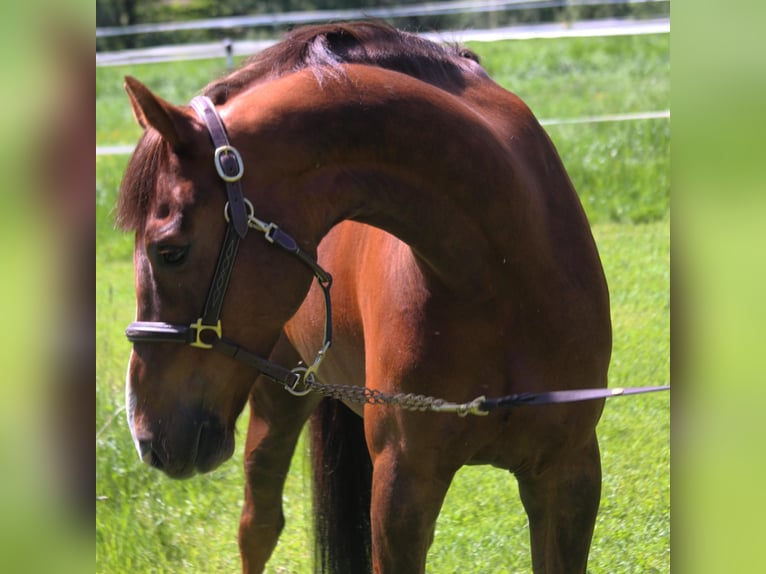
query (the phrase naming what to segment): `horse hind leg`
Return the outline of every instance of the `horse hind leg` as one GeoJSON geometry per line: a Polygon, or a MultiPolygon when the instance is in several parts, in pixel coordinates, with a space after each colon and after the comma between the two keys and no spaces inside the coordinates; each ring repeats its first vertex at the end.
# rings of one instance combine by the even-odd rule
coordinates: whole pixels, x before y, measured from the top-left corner
{"type": "Polygon", "coordinates": [[[551,574],[556,573],[569,574],[586,572],[588,555],[600,499],[601,485],[601,464],[596,433],[581,450],[565,453],[564,457],[547,466],[542,472],[517,475],[521,499],[529,518],[533,570],[535,574],[551,574]]]}

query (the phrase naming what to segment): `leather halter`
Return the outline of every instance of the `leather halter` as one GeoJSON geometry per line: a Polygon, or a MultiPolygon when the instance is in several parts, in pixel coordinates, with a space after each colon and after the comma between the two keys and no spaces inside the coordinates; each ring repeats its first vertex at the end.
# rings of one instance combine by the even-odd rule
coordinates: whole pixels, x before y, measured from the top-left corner
{"type": "Polygon", "coordinates": [[[263,222],[255,217],[253,205],[243,195],[240,182],[244,169],[241,156],[229,143],[223,123],[211,100],[204,96],[197,96],[191,102],[191,106],[205,123],[215,147],[214,160],[216,170],[226,186],[227,202],[223,214],[228,223],[225,235],[202,315],[191,325],[170,324],[165,322],[143,321],[132,322],[126,329],[127,339],[134,343],[180,343],[203,349],[214,349],[228,356],[246,363],[270,378],[284,385],[287,390],[299,395],[305,394],[309,390],[299,390],[301,381],[314,376],[332,341],[332,330],[330,289],[332,281],[331,275],[321,268],[313,257],[300,248],[295,240],[275,224],[263,222]],[[260,231],[268,242],[297,257],[312,270],[324,294],[326,313],[323,345],[311,366],[288,369],[271,362],[248,351],[236,343],[224,337],[220,317],[225,294],[229,283],[240,241],[246,237],[249,229],[260,231]]]}

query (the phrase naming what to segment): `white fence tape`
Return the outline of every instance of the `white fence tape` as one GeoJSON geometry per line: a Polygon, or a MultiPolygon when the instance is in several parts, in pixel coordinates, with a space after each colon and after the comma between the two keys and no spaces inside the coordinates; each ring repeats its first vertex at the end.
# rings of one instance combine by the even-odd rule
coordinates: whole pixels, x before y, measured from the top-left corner
{"type": "Polygon", "coordinates": [[[577,124],[597,123],[618,122],[657,119],[670,119],[670,110],[658,111],[631,113],[616,114],[595,116],[588,116],[576,118],[554,119],[544,119],[540,120],[541,125],[546,126],[551,126],[577,124]]]}

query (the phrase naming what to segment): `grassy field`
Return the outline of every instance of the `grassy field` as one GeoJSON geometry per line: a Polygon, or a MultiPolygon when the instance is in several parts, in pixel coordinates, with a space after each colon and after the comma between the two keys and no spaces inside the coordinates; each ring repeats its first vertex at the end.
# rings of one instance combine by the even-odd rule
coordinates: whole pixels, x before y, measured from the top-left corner
{"type": "MultiPolygon", "coordinates": [[[[126,572],[237,572],[239,565],[236,537],[243,487],[240,452],[215,472],[186,481],[173,481],[141,464],[133,448],[122,409],[125,366],[129,348],[122,331],[133,315],[132,238],[114,231],[110,213],[127,156],[103,156],[97,158],[97,302],[97,397],[96,430],[97,474],[96,571],[111,574],[126,572]]],[[[670,382],[669,270],[670,263],[669,162],[669,120],[616,123],[554,126],[548,129],[561,154],[590,217],[610,286],[615,337],[610,386],[635,386],[670,382]]],[[[472,45],[493,77],[525,99],[540,119],[668,109],[669,105],[669,39],[667,35],[629,37],[505,42],[472,45]]],[[[669,395],[655,394],[609,400],[599,428],[604,474],[601,508],[592,549],[590,573],[670,572],[669,395]]],[[[487,467],[470,467],[459,472],[445,502],[428,562],[428,572],[530,572],[527,521],[510,474],[487,467]]],[[[139,134],[122,89],[122,76],[133,74],[171,102],[185,102],[213,77],[223,72],[224,61],[200,61],[97,69],[97,145],[134,143],[139,134]]],[[[285,492],[287,527],[267,571],[298,574],[311,571],[308,463],[304,449],[298,449],[285,492]]]]}

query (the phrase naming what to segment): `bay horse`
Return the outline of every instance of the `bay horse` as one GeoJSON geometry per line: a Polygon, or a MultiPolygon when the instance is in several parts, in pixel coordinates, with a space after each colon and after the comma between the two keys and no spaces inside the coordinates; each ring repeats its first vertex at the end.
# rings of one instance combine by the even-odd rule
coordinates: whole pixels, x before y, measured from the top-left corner
{"type": "Polygon", "coordinates": [[[490,464],[513,473],[529,520],[533,569],[537,573],[584,573],[600,498],[601,470],[596,431],[604,400],[495,411],[478,417],[441,412],[422,396],[437,396],[466,415],[477,396],[606,387],[611,348],[609,293],[597,250],[581,204],[551,140],[522,100],[492,81],[472,52],[431,42],[380,23],[361,22],[299,28],[231,74],[208,85],[189,107],[172,105],[130,76],[125,87],[143,134],[127,168],[118,198],[117,223],[135,233],[136,321],[127,330],[133,344],[127,375],[127,419],[140,459],[177,479],[212,470],[232,455],[236,418],[249,401],[250,416],[245,448],[245,502],[238,536],[243,572],[262,572],[283,527],[282,489],[303,424],[310,418],[318,569],[342,572],[423,573],[441,505],[455,472],[465,464],[490,464]],[[306,392],[322,382],[337,393],[306,392]]]}

